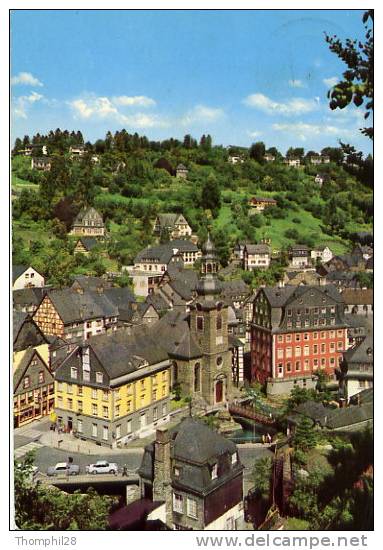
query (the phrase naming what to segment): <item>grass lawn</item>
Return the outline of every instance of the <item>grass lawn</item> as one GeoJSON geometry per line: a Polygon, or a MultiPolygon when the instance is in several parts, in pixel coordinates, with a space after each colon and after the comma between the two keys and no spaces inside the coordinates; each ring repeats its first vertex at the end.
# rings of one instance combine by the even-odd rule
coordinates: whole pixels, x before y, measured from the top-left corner
{"type": "Polygon", "coordinates": [[[290,517],[289,517],[285,519],[284,524],[284,530],[291,530],[293,531],[308,530],[310,529],[310,525],[308,521],[301,519],[290,517]]]}
{"type": "Polygon", "coordinates": [[[13,236],[20,236],[24,242],[34,241],[38,241],[46,244],[50,241],[52,237],[50,233],[43,227],[41,227],[41,223],[30,221],[27,226],[25,222],[17,220],[13,220],[12,224],[13,236]]]}
{"type": "Polygon", "coordinates": [[[39,187],[38,184],[31,183],[30,181],[24,180],[18,177],[13,173],[12,173],[11,177],[11,181],[12,189],[16,189],[29,188],[34,189],[37,191],[39,187]]]}
{"type": "Polygon", "coordinates": [[[287,217],[283,219],[270,219],[270,225],[265,225],[257,230],[257,239],[259,240],[264,237],[271,239],[273,249],[280,249],[294,243],[294,241],[285,237],[284,232],[288,229],[295,228],[300,235],[304,237],[308,236],[313,237],[316,246],[321,245],[328,245],[335,254],[341,254],[347,251],[348,247],[346,243],[338,237],[325,234],[321,229],[322,221],[315,217],[309,212],[300,208],[298,211],[289,211],[287,217]],[[301,223],[292,222],[293,218],[301,219],[301,223]]]}

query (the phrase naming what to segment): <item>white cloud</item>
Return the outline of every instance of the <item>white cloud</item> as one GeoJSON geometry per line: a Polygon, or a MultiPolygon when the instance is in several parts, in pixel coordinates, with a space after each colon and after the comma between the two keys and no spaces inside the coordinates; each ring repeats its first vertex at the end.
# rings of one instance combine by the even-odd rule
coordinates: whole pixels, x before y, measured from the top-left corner
{"type": "Polygon", "coordinates": [[[262,134],[262,132],[258,131],[249,131],[247,132],[249,136],[250,137],[255,138],[261,136],[262,134]]]}
{"type": "Polygon", "coordinates": [[[156,105],[156,101],[151,98],[144,96],[118,96],[111,99],[115,105],[126,106],[134,106],[147,107],[156,105]]]}
{"type": "Polygon", "coordinates": [[[290,79],[288,82],[289,86],[295,88],[305,88],[306,86],[307,85],[300,80],[298,79],[290,79]]]}
{"type": "Polygon", "coordinates": [[[158,127],[163,127],[168,126],[168,121],[157,115],[149,115],[145,113],[124,114],[117,106],[133,106],[135,105],[146,106],[150,104],[155,104],[154,100],[140,96],[133,98],[126,96],[122,96],[115,98],[88,96],[90,97],[80,98],[67,102],[73,110],[75,118],[80,118],[86,120],[113,120],[120,124],[135,128],[158,127]]]}
{"type": "Polygon", "coordinates": [[[296,136],[303,141],[306,141],[310,137],[324,135],[339,137],[343,136],[348,137],[355,135],[355,131],[347,128],[344,128],[331,125],[314,124],[299,122],[295,123],[274,123],[271,127],[275,130],[292,134],[296,136]]]}
{"type": "Polygon", "coordinates": [[[311,112],[317,108],[315,100],[300,98],[292,98],[283,103],[274,101],[265,95],[260,93],[248,95],[243,101],[243,103],[250,107],[256,108],[269,114],[280,114],[288,116],[311,112]]]}
{"type": "Polygon", "coordinates": [[[27,96],[20,96],[13,99],[13,114],[17,117],[26,119],[29,108],[31,105],[43,99],[44,97],[43,95],[33,91],[27,96]]]}
{"type": "Polygon", "coordinates": [[[335,76],[333,77],[325,78],[323,79],[323,83],[328,87],[332,88],[333,87],[339,82],[339,78],[335,76]]]}
{"type": "Polygon", "coordinates": [[[124,115],[120,114],[118,118],[119,122],[126,125],[137,128],[163,127],[167,127],[170,125],[169,121],[157,115],[149,115],[145,113],[137,113],[133,115],[124,115]]]}
{"type": "Polygon", "coordinates": [[[213,122],[218,120],[223,117],[225,113],[222,109],[218,108],[213,108],[209,107],[199,104],[192,109],[187,112],[181,119],[181,124],[187,126],[195,123],[204,122],[213,122]]]}
{"type": "Polygon", "coordinates": [[[20,72],[19,74],[11,78],[11,85],[17,85],[38,86],[43,86],[43,83],[40,81],[30,73],[28,72],[20,72]]]}
{"type": "Polygon", "coordinates": [[[101,118],[105,118],[114,115],[118,114],[117,108],[113,106],[110,100],[106,97],[95,97],[97,98],[86,99],[88,100],[80,99],[74,100],[69,103],[76,114],[74,115],[84,119],[88,119],[92,117],[101,118]]]}

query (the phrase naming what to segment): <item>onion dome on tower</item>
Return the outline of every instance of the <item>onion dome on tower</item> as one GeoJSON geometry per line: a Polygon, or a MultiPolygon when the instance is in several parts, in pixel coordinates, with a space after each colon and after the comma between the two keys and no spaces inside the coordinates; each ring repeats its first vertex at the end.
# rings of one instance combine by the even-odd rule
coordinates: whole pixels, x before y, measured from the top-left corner
{"type": "Polygon", "coordinates": [[[216,256],[214,245],[210,238],[209,233],[207,240],[202,247],[201,270],[201,277],[197,283],[196,290],[199,296],[214,296],[221,293],[223,287],[217,277],[219,263],[216,256]]]}

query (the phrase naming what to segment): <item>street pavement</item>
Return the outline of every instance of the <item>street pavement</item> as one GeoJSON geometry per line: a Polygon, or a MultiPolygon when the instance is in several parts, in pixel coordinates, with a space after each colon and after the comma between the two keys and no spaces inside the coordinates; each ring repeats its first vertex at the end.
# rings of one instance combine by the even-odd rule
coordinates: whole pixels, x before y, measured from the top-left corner
{"type": "MultiPolygon", "coordinates": [[[[70,455],[73,459],[74,463],[79,465],[82,472],[85,472],[85,466],[98,460],[105,460],[117,463],[121,469],[125,464],[131,470],[137,469],[140,465],[145,446],[154,436],[140,440],[136,440],[133,446],[120,449],[114,449],[98,446],[91,442],[83,442],[67,434],[59,434],[50,430],[50,419],[44,419],[20,428],[16,429],[14,438],[15,458],[20,459],[30,450],[35,450],[36,454],[35,463],[40,472],[45,473],[48,467],[54,465],[58,462],[66,462],[70,455]],[[62,441],[58,448],[58,436],[62,441]]],[[[268,447],[261,444],[250,444],[238,445],[239,457],[245,468],[244,475],[246,485],[251,482],[253,466],[256,460],[273,454],[268,447]]]]}

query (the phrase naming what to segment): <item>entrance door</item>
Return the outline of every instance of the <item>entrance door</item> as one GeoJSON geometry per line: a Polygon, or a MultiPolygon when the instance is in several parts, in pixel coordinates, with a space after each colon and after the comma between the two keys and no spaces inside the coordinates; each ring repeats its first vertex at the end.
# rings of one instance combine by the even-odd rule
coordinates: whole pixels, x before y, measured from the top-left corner
{"type": "Polygon", "coordinates": [[[215,391],[215,399],[216,403],[218,403],[222,402],[223,398],[223,382],[224,381],[220,380],[216,382],[215,391]]]}
{"type": "Polygon", "coordinates": [[[73,421],[71,417],[68,417],[67,426],[68,433],[69,432],[71,432],[73,428],[73,421]]]}

